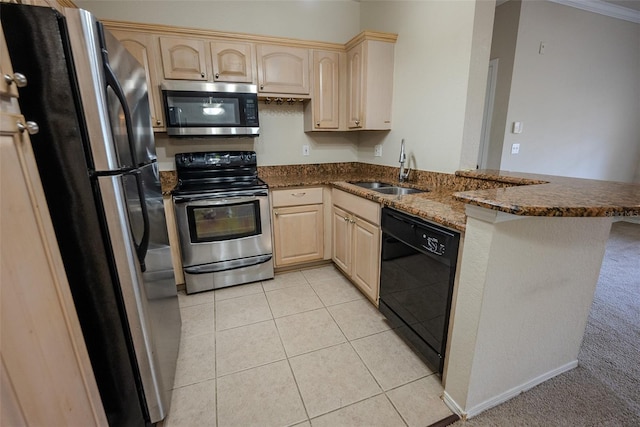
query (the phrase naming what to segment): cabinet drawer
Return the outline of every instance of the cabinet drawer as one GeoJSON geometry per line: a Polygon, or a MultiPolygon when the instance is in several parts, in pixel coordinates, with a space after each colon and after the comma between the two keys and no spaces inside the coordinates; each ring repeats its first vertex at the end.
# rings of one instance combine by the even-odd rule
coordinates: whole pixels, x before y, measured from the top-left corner
{"type": "Polygon", "coordinates": [[[323,189],[320,187],[315,187],[313,188],[293,188],[277,190],[272,190],[272,199],[273,207],[293,206],[315,204],[323,204],[323,189]]]}
{"type": "Polygon", "coordinates": [[[366,220],[375,225],[380,225],[380,214],[381,208],[380,204],[352,194],[334,188],[332,191],[332,201],[333,205],[338,206],[366,220]]]}

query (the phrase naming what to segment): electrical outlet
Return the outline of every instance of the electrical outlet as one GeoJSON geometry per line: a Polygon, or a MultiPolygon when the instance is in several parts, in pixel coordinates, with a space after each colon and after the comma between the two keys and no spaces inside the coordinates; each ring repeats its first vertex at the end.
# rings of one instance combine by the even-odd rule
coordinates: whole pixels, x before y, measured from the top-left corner
{"type": "Polygon", "coordinates": [[[382,155],[382,145],[380,144],[376,145],[375,144],[374,151],[374,156],[377,157],[381,157],[382,155]]]}
{"type": "Polygon", "coordinates": [[[513,145],[512,143],[511,154],[518,154],[519,152],[520,144],[518,143],[514,143],[513,145]]]}
{"type": "Polygon", "coordinates": [[[308,145],[303,145],[302,148],[302,155],[305,156],[309,156],[310,154],[310,146],[308,145]]]}

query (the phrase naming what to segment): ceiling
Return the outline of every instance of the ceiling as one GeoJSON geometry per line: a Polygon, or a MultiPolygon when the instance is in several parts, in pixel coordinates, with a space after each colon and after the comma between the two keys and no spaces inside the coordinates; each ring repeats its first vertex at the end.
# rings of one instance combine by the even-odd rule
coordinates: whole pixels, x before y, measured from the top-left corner
{"type": "MultiPolygon", "coordinates": [[[[616,18],[638,23],[640,23],[640,0],[547,0],[549,1],[580,9],[589,11],[616,18]]],[[[502,4],[510,0],[496,0],[496,7],[502,4]]],[[[535,1],[533,0],[521,0],[524,1],[535,1]]]]}
{"type": "Polygon", "coordinates": [[[623,7],[635,10],[640,12],[640,0],[601,0],[601,1],[623,7]]]}

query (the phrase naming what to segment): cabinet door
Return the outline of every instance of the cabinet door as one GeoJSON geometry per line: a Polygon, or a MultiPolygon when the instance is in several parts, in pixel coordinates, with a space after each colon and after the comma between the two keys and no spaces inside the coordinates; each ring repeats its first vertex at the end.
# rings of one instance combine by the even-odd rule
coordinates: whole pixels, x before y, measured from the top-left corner
{"type": "Polygon", "coordinates": [[[309,95],[309,50],[304,48],[262,44],[257,46],[258,76],[259,92],[270,93],[309,95]]]}
{"type": "Polygon", "coordinates": [[[165,79],[190,80],[207,80],[206,69],[206,63],[205,44],[204,40],[166,37],[159,37],[162,64],[165,79]]]}
{"type": "Polygon", "coordinates": [[[356,217],[353,224],[352,249],[353,258],[352,263],[351,277],[353,281],[369,299],[377,305],[379,290],[380,243],[380,229],[377,227],[360,218],[356,217]]]}
{"type": "Polygon", "coordinates": [[[0,416],[0,425],[106,426],[107,422],[68,283],[28,135],[18,131],[17,122],[25,123],[23,117],[2,112],[0,116],[0,205],[1,264],[0,273],[0,319],[2,342],[2,410],[0,416]]]}
{"type": "Polygon", "coordinates": [[[211,51],[213,67],[214,81],[227,82],[232,82],[255,83],[254,77],[253,44],[240,42],[233,42],[213,41],[211,44],[211,51]]]}
{"type": "Polygon", "coordinates": [[[340,124],[340,93],[339,89],[340,71],[340,54],[337,52],[321,51],[313,51],[313,123],[315,129],[338,129],[340,124]]]}
{"type": "Polygon", "coordinates": [[[18,92],[15,80],[19,77],[14,75],[9,55],[7,49],[5,37],[1,25],[0,28],[0,95],[18,98],[18,92]],[[9,76],[12,80],[4,77],[9,76]]]}
{"type": "Polygon", "coordinates": [[[307,262],[322,260],[324,253],[324,232],[323,209],[321,204],[278,208],[274,209],[273,227],[274,231],[274,243],[275,263],[277,267],[307,262]]]}
{"type": "Polygon", "coordinates": [[[394,56],[394,43],[374,40],[366,40],[351,48],[347,53],[347,75],[348,85],[347,112],[348,116],[347,125],[349,129],[378,130],[391,130],[391,115],[393,91],[394,56]]]}
{"type": "Polygon", "coordinates": [[[151,35],[142,33],[125,31],[109,30],[137,60],[144,67],[148,91],[152,126],[160,130],[164,128],[162,100],[156,64],[157,59],[156,48],[153,42],[157,43],[157,38],[151,35]]]}
{"type": "Polygon", "coordinates": [[[348,88],[347,109],[348,118],[347,123],[348,128],[353,129],[362,128],[364,119],[363,115],[364,95],[363,87],[364,81],[364,47],[362,43],[349,50],[347,54],[347,84],[348,88]]]}
{"type": "Polygon", "coordinates": [[[351,276],[351,236],[350,215],[343,210],[333,205],[332,214],[332,259],[336,265],[348,275],[351,276]]]}

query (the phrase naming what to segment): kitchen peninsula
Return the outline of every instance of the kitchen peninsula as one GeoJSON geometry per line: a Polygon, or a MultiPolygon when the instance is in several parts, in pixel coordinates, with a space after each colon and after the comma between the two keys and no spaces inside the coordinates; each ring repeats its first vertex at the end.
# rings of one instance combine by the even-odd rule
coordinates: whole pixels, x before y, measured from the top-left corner
{"type": "MultiPolygon", "coordinates": [[[[395,196],[381,194],[352,184],[358,181],[376,181],[397,183],[397,168],[360,163],[332,163],[313,165],[267,166],[259,168],[259,173],[272,189],[317,186],[329,186],[412,214],[462,232],[462,239],[443,382],[445,389],[444,399],[451,408],[463,416],[473,416],[575,366],[613,217],[638,217],[640,213],[640,185],[499,171],[458,171],[454,175],[414,170],[409,182],[403,185],[430,191],[411,195],[395,196]]],[[[171,174],[166,172],[165,190],[171,189],[171,174]]]]}

